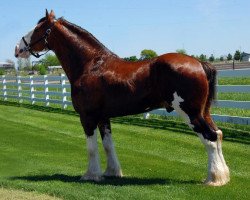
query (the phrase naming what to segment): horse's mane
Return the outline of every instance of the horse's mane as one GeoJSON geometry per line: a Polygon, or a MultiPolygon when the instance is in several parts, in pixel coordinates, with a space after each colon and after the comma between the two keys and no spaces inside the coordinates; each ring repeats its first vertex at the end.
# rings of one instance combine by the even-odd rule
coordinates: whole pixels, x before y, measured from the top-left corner
{"type": "Polygon", "coordinates": [[[112,54],[114,54],[107,48],[97,39],[90,33],[86,30],[79,26],[68,21],[63,18],[59,18],[58,21],[63,25],[68,28],[71,32],[77,34],[79,37],[84,39],[85,40],[87,39],[89,43],[95,46],[99,46],[100,47],[106,51],[112,54]]]}

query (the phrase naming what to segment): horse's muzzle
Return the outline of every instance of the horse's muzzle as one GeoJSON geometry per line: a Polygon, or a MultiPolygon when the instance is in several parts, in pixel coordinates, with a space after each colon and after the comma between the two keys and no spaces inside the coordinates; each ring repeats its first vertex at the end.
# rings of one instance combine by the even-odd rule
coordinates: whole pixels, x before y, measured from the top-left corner
{"type": "Polygon", "coordinates": [[[15,54],[14,54],[16,58],[20,57],[23,58],[28,58],[30,55],[31,54],[23,49],[21,49],[20,50],[19,45],[18,43],[15,48],[15,54]]]}
{"type": "Polygon", "coordinates": [[[19,52],[19,47],[18,43],[15,47],[15,57],[18,58],[19,52]]]}

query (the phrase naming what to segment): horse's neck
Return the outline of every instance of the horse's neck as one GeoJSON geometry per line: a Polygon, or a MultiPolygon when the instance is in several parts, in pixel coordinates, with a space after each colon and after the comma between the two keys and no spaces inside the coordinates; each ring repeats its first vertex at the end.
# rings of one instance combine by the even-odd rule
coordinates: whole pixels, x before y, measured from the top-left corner
{"type": "Polygon", "coordinates": [[[54,36],[51,40],[53,44],[52,48],[60,61],[61,64],[70,81],[78,76],[82,74],[85,69],[85,65],[90,62],[97,57],[107,54],[113,54],[89,33],[82,30],[76,26],[69,24],[67,27],[67,24],[61,24],[63,25],[56,27],[54,36]]]}

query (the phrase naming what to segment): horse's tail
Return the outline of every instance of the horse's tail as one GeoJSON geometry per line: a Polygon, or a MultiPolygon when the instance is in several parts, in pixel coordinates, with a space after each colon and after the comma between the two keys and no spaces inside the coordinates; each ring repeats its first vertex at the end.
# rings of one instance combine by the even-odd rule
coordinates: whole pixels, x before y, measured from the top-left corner
{"type": "Polygon", "coordinates": [[[201,62],[203,68],[206,74],[208,82],[209,82],[209,92],[208,96],[207,103],[211,104],[214,99],[216,99],[216,93],[217,95],[216,89],[216,85],[217,81],[216,77],[217,75],[217,71],[215,67],[209,63],[205,62],[201,62]]]}

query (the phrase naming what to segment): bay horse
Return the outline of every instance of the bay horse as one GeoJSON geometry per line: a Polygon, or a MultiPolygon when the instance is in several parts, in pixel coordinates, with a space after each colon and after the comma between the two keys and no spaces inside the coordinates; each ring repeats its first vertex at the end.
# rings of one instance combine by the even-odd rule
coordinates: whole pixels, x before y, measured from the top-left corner
{"type": "Polygon", "coordinates": [[[134,62],[129,62],[122,59],[109,50],[94,37],[94,36],[84,29],[62,18],[56,19],[53,10],[49,13],[46,9],[46,16],[39,20],[35,28],[22,38],[15,49],[15,56],[26,58],[32,55],[39,57],[39,52],[51,50],[56,54],[71,84],[71,93],[73,106],[77,113],[79,113],[81,123],[86,134],[88,157],[89,160],[87,172],[82,176],[81,180],[87,180],[100,181],[105,176],[123,177],[123,175],[115,150],[112,140],[110,118],[147,112],[159,108],[165,108],[169,112],[174,110],[182,116],[190,127],[199,137],[202,142],[205,146],[208,154],[208,176],[204,183],[208,185],[219,186],[226,184],[230,180],[229,175],[229,170],[224,159],[222,151],[222,132],[215,124],[210,115],[210,108],[215,95],[216,71],[214,67],[208,63],[200,61],[192,57],[176,53],[171,53],[165,54],[150,60],[134,62]],[[102,174],[98,153],[97,138],[97,126],[101,135],[103,145],[107,158],[107,166],[106,171],[102,174]]]}

